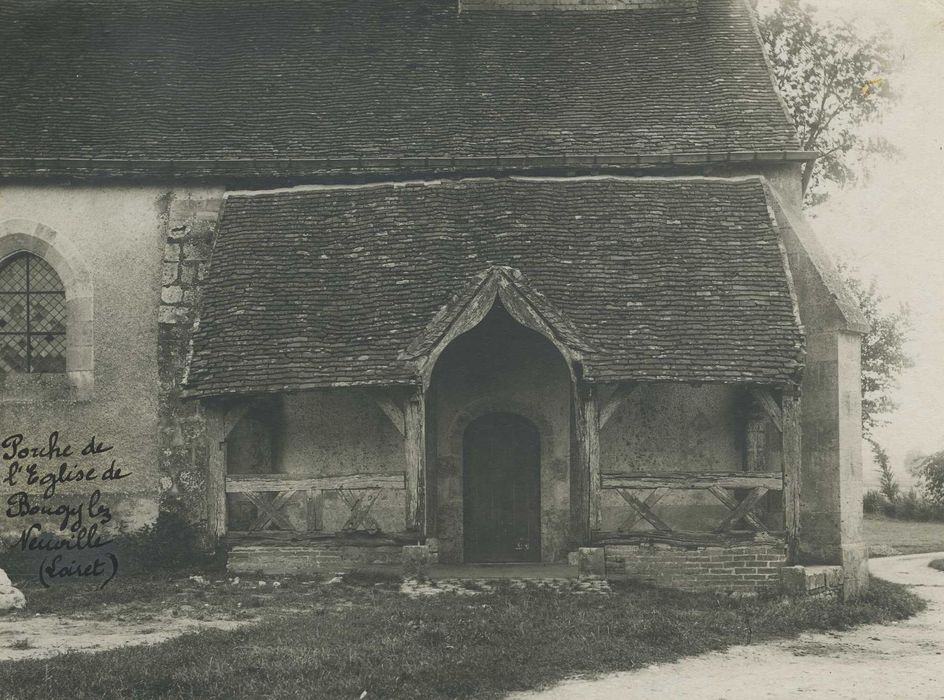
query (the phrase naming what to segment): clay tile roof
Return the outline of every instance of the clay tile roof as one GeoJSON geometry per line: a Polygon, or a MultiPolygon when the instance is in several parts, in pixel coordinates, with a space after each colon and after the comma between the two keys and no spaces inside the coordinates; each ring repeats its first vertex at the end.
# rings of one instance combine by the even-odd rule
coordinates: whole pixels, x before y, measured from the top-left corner
{"type": "Polygon", "coordinates": [[[416,383],[416,372],[408,359],[436,323],[492,269],[519,271],[522,293],[549,313],[565,344],[572,343],[589,381],[629,380],[785,384],[795,381],[801,362],[802,338],[779,239],[761,180],[587,178],[561,180],[509,179],[286,190],[229,196],[225,202],[189,371],[188,392],[195,396],[292,390],[337,385],[416,383]]]}
{"type": "MultiPolygon", "coordinates": [[[[638,11],[535,13],[458,12],[452,0],[0,0],[0,159],[132,159],[176,160],[179,171],[204,167],[187,160],[368,158],[373,157],[484,157],[516,155],[671,154],[796,151],[797,138],[773,89],[745,0],[701,0],[699,12],[638,11]]],[[[302,173],[307,166],[283,162],[270,165],[267,172],[302,173]]],[[[137,172],[152,166],[131,163],[121,166],[137,172]]]]}

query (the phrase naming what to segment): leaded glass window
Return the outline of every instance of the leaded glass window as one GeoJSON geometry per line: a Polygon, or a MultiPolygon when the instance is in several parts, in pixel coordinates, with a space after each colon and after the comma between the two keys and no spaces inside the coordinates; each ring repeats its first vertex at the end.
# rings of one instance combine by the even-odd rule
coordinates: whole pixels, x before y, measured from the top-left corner
{"type": "Polygon", "coordinates": [[[66,304],[63,284],[53,268],[40,257],[27,253],[19,253],[0,263],[0,373],[15,372],[39,373],[66,372],[66,304]]]}

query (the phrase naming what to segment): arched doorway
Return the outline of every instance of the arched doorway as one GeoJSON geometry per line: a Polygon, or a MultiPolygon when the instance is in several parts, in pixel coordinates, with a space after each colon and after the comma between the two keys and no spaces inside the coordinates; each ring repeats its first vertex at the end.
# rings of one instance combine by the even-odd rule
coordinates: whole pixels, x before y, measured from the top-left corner
{"type": "Polygon", "coordinates": [[[496,412],[479,417],[468,425],[463,436],[464,553],[466,562],[508,562],[541,560],[540,453],[540,437],[537,429],[529,420],[516,414],[496,412]]]}

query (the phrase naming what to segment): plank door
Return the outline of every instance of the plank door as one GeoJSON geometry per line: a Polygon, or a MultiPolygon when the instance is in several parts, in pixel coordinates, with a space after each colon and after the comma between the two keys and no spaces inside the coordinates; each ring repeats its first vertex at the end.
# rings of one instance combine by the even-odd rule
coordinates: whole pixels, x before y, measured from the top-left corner
{"type": "Polygon", "coordinates": [[[464,435],[463,454],[464,538],[465,562],[517,562],[540,561],[540,439],[536,427],[524,417],[508,413],[493,413],[478,418],[469,425],[464,435]]]}

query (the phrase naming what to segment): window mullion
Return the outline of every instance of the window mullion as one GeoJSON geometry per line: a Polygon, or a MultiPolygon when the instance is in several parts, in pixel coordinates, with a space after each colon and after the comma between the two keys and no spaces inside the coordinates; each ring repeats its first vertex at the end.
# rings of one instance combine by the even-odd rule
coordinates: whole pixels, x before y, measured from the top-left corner
{"type": "Polygon", "coordinates": [[[31,326],[30,273],[30,256],[26,256],[25,260],[26,264],[26,368],[28,374],[32,372],[31,363],[32,347],[31,326]]]}

